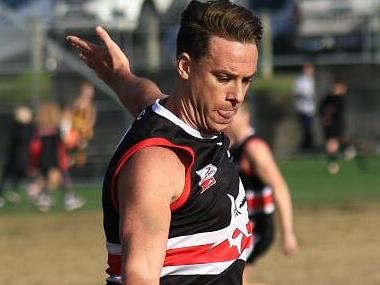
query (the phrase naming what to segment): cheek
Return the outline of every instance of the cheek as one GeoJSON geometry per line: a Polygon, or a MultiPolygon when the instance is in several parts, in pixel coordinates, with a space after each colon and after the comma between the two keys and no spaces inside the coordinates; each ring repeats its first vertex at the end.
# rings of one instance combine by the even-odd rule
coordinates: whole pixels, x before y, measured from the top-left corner
{"type": "Polygon", "coordinates": [[[224,105],[226,99],[227,89],[225,85],[217,81],[216,78],[209,74],[200,74],[198,78],[193,83],[193,87],[197,95],[198,107],[203,106],[202,109],[207,113],[212,112],[224,105]]]}
{"type": "Polygon", "coordinates": [[[198,87],[200,91],[202,98],[206,104],[210,105],[217,105],[224,101],[225,97],[225,92],[224,88],[220,84],[210,81],[204,81],[202,85],[198,87]]]}
{"type": "Polygon", "coordinates": [[[212,77],[207,77],[203,82],[204,88],[208,90],[208,92],[212,93],[217,92],[218,89],[220,89],[220,87],[217,81],[212,77]]]}
{"type": "Polygon", "coordinates": [[[192,87],[196,94],[200,94],[197,96],[202,98],[201,99],[207,98],[213,94],[215,89],[216,89],[216,85],[210,77],[205,74],[204,73],[202,78],[202,74],[200,74],[193,82],[192,87]]]}
{"type": "Polygon", "coordinates": [[[207,94],[204,95],[207,96],[207,103],[212,111],[216,109],[218,109],[224,106],[226,101],[226,92],[223,88],[219,88],[213,87],[215,88],[210,88],[207,94]]]}

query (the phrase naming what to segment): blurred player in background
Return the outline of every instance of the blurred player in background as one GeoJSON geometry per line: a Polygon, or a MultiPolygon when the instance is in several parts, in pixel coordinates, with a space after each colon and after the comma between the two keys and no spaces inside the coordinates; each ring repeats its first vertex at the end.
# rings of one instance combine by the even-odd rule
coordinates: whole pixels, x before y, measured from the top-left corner
{"type": "Polygon", "coordinates": [[[96,120],[96,108],[93,102],[95,91],[94,86],[88,82],[83,82],[80,87],[79,95],[75,98],[72,104],[64,109],[63,116],[61,124],[61,128],[66,148],[69,150],[70,156],[70,166],[83,166],[87,160],[87,156],[88,142],[93,138],[94,132],[94,127],[96,120]]]}
{"type": "Polygon", "coordinates": [[[61,116],[60,108],[53,102],[43,102],[37,107],[36,114],[36,130],[34,140],[32,143],[36,145],[33,154],[33,165],[40,175],[43,182],[41,191],[38,201],[39,209],[44,212],[49,210],[52,205],[51,195],[52,191],[56,189],[61,182],[61,173],[59,165],[58,149],[61,142],[59,127],[61,116]],[[37,147],[38,141],[40,145],[37,147]]]}
{"type": "Polygon", "coordinates": [[[0,207],[4,206],[6,200],[5,195],[8,201],[14,204],[20,202],[20,197],[17,192],[20,181],[25,178],[30,174],[29,163],[29,145],[33,135],[32,110],[26,106],[19,106],[14,111],[14,118],[11,130],[5,165],[4,164],[0,184],[0,207]],[[11,182],[12,186],[11,190],[6,193],[4,192],[7,181],[11,182]]]}
{"type": "Polygon", "coordinates": [[[30,187],[35,193],[28,195],[32,198],[36,197],[36,203],[39,209],[43,212],[48,212],[53,205],[52,194],[58,187],[62,186],[64,191],[64,208],[69,211],[82,207],[85,202],[82,198],[77,197],[73,194],[73,190],[71,186],[71,179],[68,173],[69,163],[69,159],[62,138],[60,127],[62,116],[61,110],[57,104],[53,102],[43,102],[37,107],[36,116],[36,130],[32,141],[33,147],[32,163],[38,174],[34,182],[30,187]]]}
{"type": "Polygon", "coordinates": [[[315,67],[313,63],[309,62],[305,62],[302,70],[302,74],[297,77],[294,83],[293,90],[295,97],[295,108],[301,128],[302,132],[302,138],[300,146],[300,150],[304,152],[313,150],[314,146],[314,138],[313,129],[315,113],[316,109],[315,94],[315,67]]]}
{"type": "Polygon", "coordinates": [[[80,88],[79,95],[74,99],[73,103],[64,108],[60,125],[60,129],[64,148],[68,156],[69,161],[67,166],[62,168],[62,178],[63,176],[62,186],[65,193],[65,209],[70,211],[82,207],[85,203],[84,199],[75,195],[73,189],[72,180],[70,172],[73,167],[81,167],[86,164],[87,160],[88,143],[93,138],[94,132],[94,127],[96,120],[96,108],[93,102],[95,91],[94,86],[86,81],[81,83],[80,88]]]}
{"type": "Polygon", "coordinates": [[[353,158],[355,151],[353,147],[349,145],[347,135],[345,132],[345,114],[346,104],[347,86],[345,82],[336,78],[332,83],[329,91],[325,98],[321,101],[319,109],[321,123],[324,133],[324,149],[328,160],[327,169],[330,174],[337,174],[340,168],[338,162],[338,158],[340,149],[343,143],[346,147],[347,158],[353,158]]]}
{"type": "Polygon", "coordinates": [[[247,261],[247,265],[244,272],[244,284],[249,285],[248,277],[253,275],[253,265],[259,257],[265,253],[271,245],[274,239],[275,221],[274,213],[275,209],[275,204],[278,211],[281,234],[281,241],[282,249],[285,255],[291,255],[298,249],[297,240],[294,232],[293,223],[292,206],[290,194],[287,185],[280,172],[273,157],[271,150],[267,143],[255,134],[254,130],[250,124],[250,113],[248,104],[244,103],[227,130],[227,134],[231,139],[231,152],[234,160],[239,170],[239,174],[245,187],[249,216],[254,225],[254,244],[253,249],[249,254],[247,261]]]}

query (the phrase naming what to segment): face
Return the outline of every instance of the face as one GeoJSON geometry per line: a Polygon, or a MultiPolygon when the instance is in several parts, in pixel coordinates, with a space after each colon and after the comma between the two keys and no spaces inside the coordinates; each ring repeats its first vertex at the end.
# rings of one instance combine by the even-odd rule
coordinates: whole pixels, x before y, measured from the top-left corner
{"type": "Polygon", "coordinates": [[[333,94],[338,95],[342,95],[342,96],[346,95],[347,89],[347,88],[346,84],[342,83],[334,83],[332,89],[333,94]]]}
{"type": "Polygon", "coordinates": [[[15,117],[17,121],[25,124],[28,123],[30,123],[32,119],[32,114],[30,109],[26,107],[22,106],[20,107],[18,107],[15,111],[15,117]]]}
{"type": "Polygon", "coordinates": [[[314,67],[313,65],[309,64],[308,64],[304,66],[304,74],[308,76],[313,77],[315,72],[314,67]]]}
{"type": "Polygon", "coordinates": [[[86,100],[91,101],[93,97],[94,93],[94,87],[91,85],[86,83],[82,85],[81,89],[81,93],[83,100],[86,100]]]}
{"type": "Polygon", "coordinates": [[[186,82],[188,89],[189,96],[184,99],[184,104],[187,114],[187,120],[189,124],[202,131],[210,133],[223,131],[233,119],[244,99],[249,86],[256,72],[258,53],[256,45],[252,43],[243,43],[227,40],[223,38],[214,36],[210,39],[209,54],[196,61],[190,58],[185,69],[187,72],[181,75],[186,82]]]}

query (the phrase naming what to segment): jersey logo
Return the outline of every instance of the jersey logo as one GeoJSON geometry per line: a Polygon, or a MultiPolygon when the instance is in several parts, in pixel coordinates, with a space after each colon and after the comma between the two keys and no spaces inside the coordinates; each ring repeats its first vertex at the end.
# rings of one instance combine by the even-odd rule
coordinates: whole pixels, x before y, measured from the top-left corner
{"type": "MultiPolygon", "coordinates": [[[[239,193],[236,199],[231,195],[227,193],[227,195],[231,202],[231,219],[230,224],[228,228],[229,231],[227,240],[230,248],[235,247],[240,255],[248,247],[252,241],[252,225],[250,222],[248,217],[247,204],[244,187],[240,179],[239,184],[239,193]]],[[[226,236],[220,236],[219,238],[220,240],[215,242],[213,247],[215,247],[226,241],[225,240],[226,236]]]]}
{"type": "Polygon", "coordinates": [[[217,171],[217,167],[212,164],[208,164],[203,168],[199,170],[196,171],[196,174],[200,177],[200,181],[198,184],[202,189],[200,193],[202,194],[204,192],[216,183],[216,178],[215,180],[214,176],[217,171]]]}

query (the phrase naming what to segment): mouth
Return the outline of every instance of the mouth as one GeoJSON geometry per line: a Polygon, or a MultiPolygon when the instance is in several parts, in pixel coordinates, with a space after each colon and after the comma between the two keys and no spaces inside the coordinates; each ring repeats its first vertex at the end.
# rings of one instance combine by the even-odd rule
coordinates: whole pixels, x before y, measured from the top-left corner
{"type": "Polygon", "coordinates": [[[236,113],[236,110],[235,109],[231,109],[229,110],[218,110],[217,112],[220,117],[221,118],[225,121],[229,121],[228,122],[232,121],[232,120],[236,113]]]}

